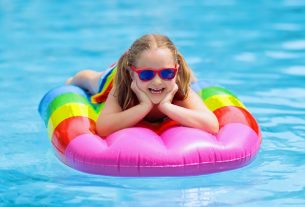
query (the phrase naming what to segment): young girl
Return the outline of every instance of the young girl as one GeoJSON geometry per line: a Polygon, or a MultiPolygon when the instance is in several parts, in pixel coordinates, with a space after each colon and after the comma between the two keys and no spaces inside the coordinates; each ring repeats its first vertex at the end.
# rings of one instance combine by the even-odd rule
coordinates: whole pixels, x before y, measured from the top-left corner
{"type": "MultiPolygon", "coordinates": [[[[199,96],[190,87],[191,80],[194,78],[191,70],[188,66],[183,57],[169,38],[165,36],[154,34],[149,34],[143,36],[134,42],[128,51],[122,55],[117,64],[117,71],[114,80],[113,86],[107,97],[104,108],[101,113],[96,123],[97,133],[101,136],[106,136],[118,130],[125,128],[134,126],[142,121],[155,122],[160,122],[168,118],[173,120],[184,126],[201,129],[213,133],[218,133],[219,125],[216,116],[207,108],[199,96]]],[[[89,70],[85,70],[80,72],[73,77],[67,80],[67,84],[71,84],[79,86],[94,94],[98,93],[99,84],[102,73],[89,70]]]]}

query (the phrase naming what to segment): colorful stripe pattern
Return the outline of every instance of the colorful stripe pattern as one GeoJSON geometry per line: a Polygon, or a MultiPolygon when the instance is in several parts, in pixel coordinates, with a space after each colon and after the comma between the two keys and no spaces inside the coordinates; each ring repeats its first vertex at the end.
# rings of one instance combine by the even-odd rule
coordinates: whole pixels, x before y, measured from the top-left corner
{"type": "Polygon", "coordinates": [[[248,126],[254,130],[261,140],[261,133],[258,125],[255,119],[240,100],[233,94],[229,91],[221,87],[216,86],[200,87],[201,82],[197,82],[195,88],[202,88],[197,91],[209,109],[215,114],[218,119],[220,127],[221,128],[228,124],[233,123],[240,123],[248,126]]]}
{"type": "Polygon", "coordinates": [[[102,76],[100,80],[99,89],[100,92],[96,94],[91,97],[91,102],[95,104],[104,102],[106,100],[109,93],[112,87],[113,81],[114,76],[115,76],[117,69],[117,64],[115,63],[109,67],[102,76]]]}
{"type": "Polygon", "coordinates": [[[39,112],[44,121],[48,131],[48,135],[57,151],[63,156],[65,150],[68,145],[73,139],[79,135],[84,134],[96,134],[95,125],[98,115],[104,104],[96,105],[91,104],[87,95],[83,90],[77,87],[73,86],[63,86],[54,89],[49,92],[42,100],[39,107],[39,112]]]}

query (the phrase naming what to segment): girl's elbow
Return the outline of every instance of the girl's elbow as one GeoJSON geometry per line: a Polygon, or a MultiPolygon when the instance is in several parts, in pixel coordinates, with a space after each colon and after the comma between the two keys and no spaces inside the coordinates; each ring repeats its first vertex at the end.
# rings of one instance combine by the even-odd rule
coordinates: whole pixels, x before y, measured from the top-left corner
{"type": "Polygon", "coordinates": [[[210,127],[211,133],[216,134],[219,132],[219,123],[217,117],[216,118],[215,114],[212,113],[211,115],[212,115],[210,119],[210,125],[211,123],[210,127]]]}
{"type": "Polygon", "coordinates": [[[217,118],[215,117],[217,116],[213,117],[210,121],[209,119],[209,124],[207,125],[206,126],[207,129],[206,130],[211,133],[213,134],[217,134],[219,131],[219,123],[217,118]]]}
{"type": "Polygon", "coordinates": [[[213,134],[217,134],[219,131],[219,123],[217,118],[214,114],[211,124],[212,122],[211,127],[211,131],[213,134]]]}
{"type": "Polygon", "coordinates": [[[98,123],[96,125],[96,131],[98,135],[102,137],[106,137],[112,133],[109,129],[106,124],[102,124],[98,123]]]}
{"type": "Polygon", "coordinates": [[[98,131],[97,129],[97,134],[101,137],[105,137],[109,136],[112,132],[106,129],[99,129],[98,131]]]}
{"type": "Polygon", "coordinates": [[[213,134],[217,134],[219,131],[219,124],[217,120],[211,127],[211,131],[213,134]]]}

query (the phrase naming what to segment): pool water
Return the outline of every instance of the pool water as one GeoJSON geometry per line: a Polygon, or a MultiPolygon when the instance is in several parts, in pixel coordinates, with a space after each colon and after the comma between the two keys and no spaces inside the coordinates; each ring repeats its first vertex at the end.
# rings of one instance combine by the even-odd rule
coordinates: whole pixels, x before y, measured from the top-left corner
{"type": "Polygon", "coordinates": [[[165,0],[149,1],[42,1],[0,0],[0,89],[1,93],[0,116],[0,206],[191,206],[305,206],[305,39],[305,0],[276,0],[262,1],[222,0],[213,2],[206,0],[184,1],[165,0]],[[134,40],[145,33],[161,33],[169,36],[177,46],[197,75],[206,80],[219,83],[235,93],[255,116],[262,129],[263,141],[260,152],[251,164],[240,169],[208,175],[184,177],[132,178],[99,176],[82,173],[65,166],[55,156],[42,121],[37,112],[38,102],[49,89],[60,85],[70,76],[82,69],[88,68],[101,70],[118,59],[134,40]]]}

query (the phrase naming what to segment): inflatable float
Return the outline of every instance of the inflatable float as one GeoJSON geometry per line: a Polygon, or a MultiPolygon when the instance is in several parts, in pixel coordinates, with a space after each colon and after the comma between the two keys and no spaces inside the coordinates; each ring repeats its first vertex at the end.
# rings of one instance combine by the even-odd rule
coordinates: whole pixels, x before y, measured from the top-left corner
{"type": "Polygon", "coordinates": [[[259,127],[255,119],[238,98],[226,89],[216,86],[210,86],[202,82],[197,82],[191,86],[201,97],[210,110],[217,116],[220,126],[219,134],[213,135],[201,130],[177,125],[169,120],[159,125],[137,126],[120,130],[106,137],[99,137],[96,132],[95,123],[100,112],[103,108],[103,104],[92,104],[89,96],[81,89],[75,86],[63,86],[50,90],[42,99],[39,106],[39,112],[46,125],[51,142],[59,159],[68,166],[84,172],[103,175],[120,176],[182,176],[206,174],[239,168],[251,162],[259,150],[261,142],[261,135],[259,127]]]}

